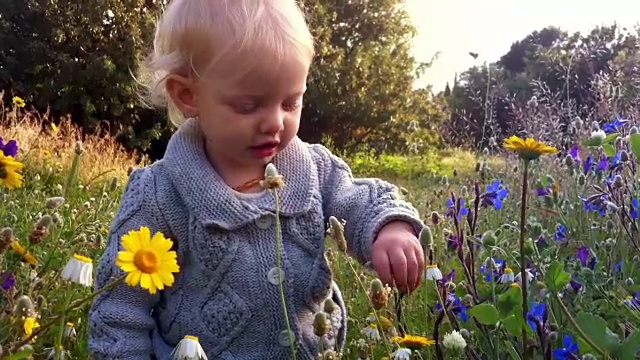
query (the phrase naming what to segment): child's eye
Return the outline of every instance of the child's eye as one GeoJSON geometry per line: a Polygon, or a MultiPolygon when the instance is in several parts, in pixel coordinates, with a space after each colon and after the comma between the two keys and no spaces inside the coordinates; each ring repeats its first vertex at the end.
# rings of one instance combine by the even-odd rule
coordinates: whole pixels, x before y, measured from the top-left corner
{"type": "Polygon", "coordinates": [[[234,104],[233,107],[234,111],[239,114],[250,114],[256,111],[257,107],[258,107],[255,103],[251,102],[243,102],[245,103],[234,104]]]}
{"type": "Polygon", "coordinates": [[[283,108],[285,111],[292,112],[298,109],[301,105],[301,101],[300,99],[296,99],[296,100],[283,103],[283,108]]]}

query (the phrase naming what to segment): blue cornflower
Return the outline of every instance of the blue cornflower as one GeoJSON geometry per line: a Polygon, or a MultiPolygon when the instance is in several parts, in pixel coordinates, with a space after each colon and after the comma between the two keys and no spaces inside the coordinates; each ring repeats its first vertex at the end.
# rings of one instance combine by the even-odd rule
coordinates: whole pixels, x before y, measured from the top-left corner
{"type": "Polygon", "coordinates": [[[16,140],[9,140],[9,141],[5,143],[3,137],[0,137],[0,150],[4,155],[5,156],[9,157],[13,157],[15,158],[19,150],[18,143],[16,140]]]}
{"type": "Polygon", "coordinates": [[[531,309],[527,315],[527,321],[530,326],[534,332],[536,332],[538,323],[545,324],[547,320],[547,311],[545,303],[536,304],[535,302],[531,302],[531,309]]]}
{"type": "Polygon", "coordinates": [[[554,235],[556,241],[564,241],[566,240],[567,230],[566,226],[562,224],[558,224],[556,228],[556,231],[554,235]]]}
{"type": "Polygon", "coordinates": [[[581,162],[581,158],[579,152],[580,147],[576,144],[570,149],[569,154],[573,159],[576,163],[577,163],[581,162]]]}
{"type": "Polygon", "coordinates": [[[585,175],[589,173],[589,171],[591,171],[594,165],[594,162],[593,155],[590,155],[584,160],[583,165],[583,171],[585,175]]]}
{"type": "Polygon", "coordinates": [[[554,359],[563,360],[576,359],[579,349],[577,342],[573,339],[571,335],[565,335],[563,338],[564,347],[556,349],[553,354],[554,355],[554,359]]]}
{"type": "Polygon", "coordinates": [[[592,196],[588,198],[578,197],[584,202],[584,209],[587,211],[596,211],[602,216],[606,216],[607,210],[606,203],[608,199],[607,195],[602,194],[598,194],[592,196]]]}
{"type": "MultiPolygon", "coordinates": [[[[468,215],[469,211],[469,210],[466,206],[465,208],[466,201],[462,198],[458,199],[459,205],[459,209],[457,209],[457,214],[456,216],[458,221],[462,221],[462,218],[467,215],[468,215]]],[[[453,217],[456,212],[456,205],[453,199],[449,198],[447,202],[447,205],[448,209],[445,213],[445,216],[449,217],[453,217]]]]}
{"type": "Polygon", "coordinates": [[[480,272],[485,275],[485,281],[491,282],[495,279],[499,278],[501,276],[504,269],[504,260],[498,259],[489,258],[480,266],[480,272]]]}
{"type": "Polygon", "coordinates": [[[640,298],[637,291],[635,291],[633,296],[628,296],[624,301],[624,303],[632,309],[632,310],[640,312],[640,298]]]}
{"type": "Polygon", "coordinates": [[[481,206],[486,207],[493,206],[497,210],[501,210],[503,206],[503,200],[507,197],[509,193],[508,189],[501,184],[501,181],[496,179],[490,184],[486,186],[485,191],[481,198],[482,199],[481,206]]]}
{"type": "Polygon", "coordinates": [[[628,122],[629,120],[624,119],[618,115],[612,122],[604,125],[604,129],[603,129],[607,134],[616,132],[628,122]]]}
{"type": "MultiPolygon", "coordinates": [[[[15,286],[16,282],[15,275],[14,277],[13,273],[8,273],[7,277],[6,278],[2,284],[0,286],[3,290],[7,291],[11,289],[15,286]]],[[[5,275],[3,273],[0,277],[1,277],[5,275]]]]}
{"type": "Polygon", "coordinates": [[[630,214],[633,219],[638,219],[638,215],[639,201],[637,197],[633,197],[631,201],[631,214],[630,214]]]}
{"type": "Polygon", "coordinates": [[[586,246],[582,246],[578,248],[576,256],[580,261],[583,267],[588,267],[592,270],[594,269],[597,262],[596,256],[592,255],[592,254],[591,250],[586,246]]]}
{"type": "MultiPolygon", "coordinates": [[[[448,294],[446,302],[448,306],[448,310],[455,315],[459,317],[465,324],[468,320],[468,313],[467,315],[468,308],[465,306],[460,298],[452,294],[448,294]]],[[[437,310],[442,310],[442,305],[438,304],[436,307],[437,310]]]]}

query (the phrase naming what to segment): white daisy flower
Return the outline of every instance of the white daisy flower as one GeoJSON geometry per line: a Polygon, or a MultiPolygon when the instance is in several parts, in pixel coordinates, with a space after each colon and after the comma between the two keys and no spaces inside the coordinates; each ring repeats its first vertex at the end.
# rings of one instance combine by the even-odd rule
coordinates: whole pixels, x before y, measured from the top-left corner
{"type": "Polygon", "coordinates": [[[508,267],[507,266],[504,270],[504,273],[500,276],[499,281],[501,283],[507,283],[514,282],[515,277],[514,273],[512,269],[508,267]]]}
{"type": "Polygon", "coordinates": [[[63,279],[83,285],[83,286],[92,287],[93,283],[93,264],[92,259],[78,254],[74,254],[65,267],[60,275],[63,279]]]}
{"type": "Polygon", "coordinates": [[[369,339],[377,341],[381,339],[380,333],[378,329],[376,324],[370,324],[370,325],[362,330],[362,333],[369,339]]]}
{"type": "Polygon", "coordinates": [[[440,280],[443,278],[442,274],[437,265],[438,264],[434,264],[426,266],[425,274],[425,278],[428,280],[432,280],[437,281],[435,280],[440,280]]]}
{"type": "Polygon", "coordinates": [[[74,338],[77,336],[77,331],[76,333],[75,325],[71,322],[67,322],[64,330],[63,334],[65,337],[74,338]]]}
{"type": "MultiPolygon", "coordinates": [[[[526,277],[528,285],[530,283],[531,283],[534,278],[533,274],[528,270],[526,270],[526,277]]],[[[518,273],[515,277],[515,281],[519,283],[521,283],[522,277],[521,273],[518,273]]]]}
{"type": "Polygon", "coordinates": [[[392,355],[394,359],[395,360],[410,360],[411,358],[412,351],[410,349],[406,348],[398,348],[392,355]]]}
{"type": "Polygon", "coordinates": [[[199,342],[198,337],[187,335],[181,340],[171,354],[173,360],[208,360],[206,355],[199,342]]]}

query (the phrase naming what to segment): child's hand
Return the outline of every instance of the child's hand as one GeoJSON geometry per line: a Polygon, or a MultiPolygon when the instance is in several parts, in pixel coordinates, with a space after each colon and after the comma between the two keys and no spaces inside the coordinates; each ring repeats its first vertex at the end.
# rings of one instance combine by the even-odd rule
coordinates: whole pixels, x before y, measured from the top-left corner
{"type": "Polygon", "coordinates": [[[405,222],[400,221],[396,221],[388,224],[382,228],[373,244],[372,253],[372,264],[380,279],[384,284],[394,285],[403,292],[409,294],[415,290],[420,284],[422,280],[422,274],[424,270],[424,255],[423,251],[411,225],[405,222]]]}

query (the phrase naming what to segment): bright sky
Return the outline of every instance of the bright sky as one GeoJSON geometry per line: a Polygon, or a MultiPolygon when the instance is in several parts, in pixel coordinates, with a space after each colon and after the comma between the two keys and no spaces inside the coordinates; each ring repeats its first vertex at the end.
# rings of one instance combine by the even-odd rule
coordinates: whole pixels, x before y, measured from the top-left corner
{"type": "Polygon", "coordinates": [[[434,93],[443,90],[447,82],[452,83],[456,72],[460,73],[474,65],[482,65],[485,61],[493,62],[508,51],[512,43],[523,38],[534,30],[539,30],[549,25],[553,25],[570,32],[580,31],[585,33],[598,25],[609,25],[614,23],[631,28],[640,22],[640,1],[632,0],[453,0],[405,0],[419,34],[414,40],[415,54],[420,61],[428,61],[440,50],[440,54],[433,67],[428,69],[421,82],[433,85],[434,93]],[[467,52],[475,52],[480,55],[475,61],[467,52]]]}

